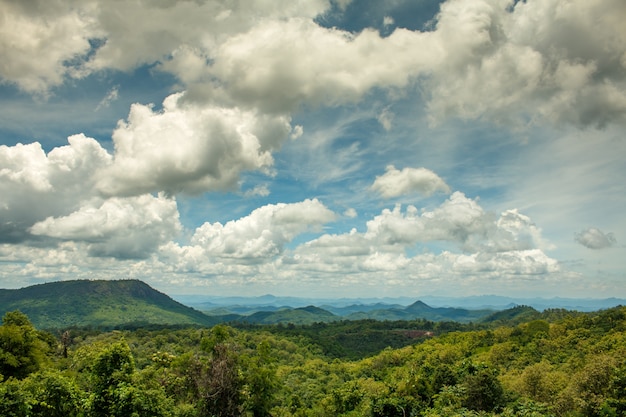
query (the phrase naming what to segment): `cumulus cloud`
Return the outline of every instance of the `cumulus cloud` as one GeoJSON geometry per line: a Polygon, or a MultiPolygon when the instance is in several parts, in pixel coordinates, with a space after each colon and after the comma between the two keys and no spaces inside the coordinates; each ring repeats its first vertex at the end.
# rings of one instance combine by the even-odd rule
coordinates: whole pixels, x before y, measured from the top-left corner
{"type": "Polygon", "coordinates": [[[0,204],[0,241],[20,241],[29,237],[28,228],[38,221],[50,216],[62,215],[77,208],[81,201],[93,196],[99,170],[106,168],[111,162],[111,156],[95,139],[89,138],[81,134],[68,137],[68,145],[55,148],[46,154],[40,143],[20,144],[13,146],[0,146],[0,193],[2,197],[0,204]]]}
{"type": "Polygon", "coordinates": [[[284,245],[300,234],[308,231],[319,230],[320,226],[335,219],[336,215],[316,199],[290,204],[284,203],[264,206],[255,210],[248,216],[225,224],[217,223],[206,223],[198,228],[192,237],[191,244],[200,248],[207,256],[215,258],[226,258],[247,259],[251,261],[267,259],[279,254],[284,250],[284,245]]]}
{"type": "Polygon", "coordinates": [[[412,245],[419,241],[425,242],[438,240],[456,242],[462,245],[467,244],[473,239],[484,238],[488,233],[488,229],[492,227],[494,219],[482,209],[475,200],[470,199],[460,192],[455,192],[442,204],[432,211],[424,211],[421,215],[415,206],[409,205],[404,213],[399,203],[393,210],[386,209],[379,215],[367,222],[367,235],[370,239],[389,244],[412,245]]]}
{"type": "Polygon", "coordinates": [[[405,168],[400,171],[396,169],[392,164],[386,168],[386,173],[376,178],[371,188],[386,198],[392,198],[413,193],[419,193],[429,197],[436,192],[450,193],[450,188],[439,176],[432,171],[425,168],[405,168]]]}
{"type": "Polygon", "coordinates": [[[626,52],[626,34],[619,23],[626,18],[626,10],[620,0],[567,1],[559,0],[515,2],[478,0],[470,1],[451,0],[442,4],[436,23],[435,31],[447,55],[428,82],[429,109],[434,120],[440,120],[451,114],[468,119],[483,118],[509,125],[523,125],[540,121],[572,123],[578,125],[602,125],[614,121],[623,124],[626,107],[626,75],[623,57],[626,52]]]}
{"type": "Polygon", "coordinates": [[[368,29],[356,35],[336,29],[322,28],[310,19],[295,19],[263,22],[247,32],[231,37],[218,47],[215,54],[215,62],[209,71],[229,88],[227,94],[238,102],[252,105],[269,112],[286,112],[296,110],[300,104],[333,106],[357,101],[373,87],[396,88],[407,86],[414,75],[431,68],[441,57],[441,51],[438,44],[432,42],[432,34],[415,32],[399,29],[383,39],[377,31],[368,29]]]}
{"type": "Polygon", "coordinates": [[[81,59],[74,63],[77,58],[84,58],[91,49],[90,39],[99,37],[101,33],[93,14],[95,9],[89,2],[71,5],[61,0],[24,2],[1,0],[0,5],[2,12],[0,30],[0,54],[3,58],[0,64],[0,77],[2,81],[15,84],[24,91],[46,96],[50,88],[62,84],[66,76],[81,76],[81,59]]]}
{"type": "MultiPolygon", "coordinates": [[[[129,71],[147,64],[175,75],[190,92],[187,99],[218,100],[224,105],[253,107],[263,112],[286,114],[305,104],[332,106],[355,102],[373,89],[413,88],[415,82],[428,97],[428,108],[434,123],[451,116],[470,119],[483,118],[517,126],[543,121],[602,126],[613,121],[624,123],[626,111],[626,34],[620,29],[626,13],[621,0],[535,0],[512,3],[508,0],[449,0],[441,4],[440,12],[433,20],[432,31],[422,32],[398,28],[385,38],[371,28],[356,34],[318,25],[314,19],[332,6],[327,0],[259,2],[241,5],[217,1],[149,3],[120,1],[113,8],[99,1],[37,1],[25,3],[3,0],[4,24],[0,33],[0,51],[5,58],[0,66],[0,78],[30,92],[43,93],[62,83],[66,77],[82,77],[96,71],[115,70],[129,71]]],[[[391,121],[381,117],[384,127],[391,121]]]]}
{"type": "MultiPolygon", "coordinates": [[[[24,90],[32,93],[47,94],[49,89],[63,83],[66,77],[81,77],[97,71],[113,69],[127,72],[143,65],[179,59],[188,60],[188,56],[175,52],[188,45],[200,55],[209,56],[211,50],[227,36],[247,31],[260,20],[299,17],[311,19],[328,8],[329,4],[327,0],[257,2],[239,5],[213,0],[198,2],[116,2],[114,6],[99,0],[37,0],[26,2],[2,0],[3,24],[0,28],[0,52],[4,58],[0,66],[0,76],[4,81],[14,83],[24,90]]],[[[183,79],[190,79],[184,71],[196,71],[197,67],[174,66],[167,68],[183,79]]]]}
{"type": "Polygon", "coordinates": [[[93,256],[111,256],[119,258],[143,258],[155,251],[158,247],[174,238],[181,230],[176,202],[163,196],[142,195],[137,197],[121,198],[111,198],[103,201],[94,200],[81,206],[78,210],[66,216],[54,218],[50,217],[33,225],[29,231],[35,235],[43,235],[54,238],[88,243],[88,251],[93,256]]]}
{"type": "MultiPolygon", "coordinates": [[[[537,123],[565,123],[584,126],[626,122],[626,32],[621,29],[626,18],[622,0],[447,0],[426,33],[399,28],[385,36],[370,28],[357,33],[319,26],[314,18],[333,5],[348,5],[348,1],[307,0],[240,3],[214,0],[175,2],[116,2],[115,7],[100,0],[36,0],[25,2],[0,0],[1,17],[0,34],[0,81],[44,97],[69,78],[113,70],[130,72],[144,65],[176,76],[180,92],[165,99],[162,109],[135,103],[113,133],[114,154],[110,154],[96,141],[81,135],[70,136],[68,145],[45,152],[39,143],[0,147],[0,241],[15,243],[37,238],[55,242],[55,248],[23,250],[41,278],[60,266],[51,260],[63,259],[67,268],[77,263],[84,248],[100,263],[107,257],[145,257],[155,252],[154,270],[217,272],[236,280],[239,274],[270,278],[277,271],[293,278],[299,271],[354,274],[374,280],[380,275],[398,281],[406,277],[434,279],[439,276],[536,276],[558,272],[558,263],[542,251],[551,248],[534,222],[516,209],[497,214],[484,211],[478,201],[456,192],[435,209],[395,206],[370,219],[363,232],[328,234],[293,248],[295,238],[336,218],[319,200],[265,206],[240,219],[225,223],[207,223],[197,229],[188,245],[171,242],[181,229],[173,195],[234,189],[245,171],[271,172],[274,154],[288,139],[303,136],[303,126],[291,127],[291,114],[311,106],[338,106],[357,102],[372,93],[424,93],[431,120],[438,124],[447,118],[480,119],[517,127],[537,123]],[[419,244],[447,248],[441,253],[411,255],[419,244]]],[[[451,192],[447,183],[426,168],[389,168],[370,188],[386,199],[417,193],[427,196],[451,192]]],[[[589,228],[575,235],[579,244],[598,249],[616,244],[613,234],[589,228]]],[[[328,164],[329,170],[312,170],[327,181],[361,169],[361,164],[328,164]]],[[[384,130],[390,130],[399,119],[387,107],[376,118],[384,130]]],[[[361,150],[356,142],[331,163],[361,150]]],[[[100,108],[118,96],[115,88],[100,102],[100,108]]],[[[0,248],[3,260],[16,256],[7,246],[0,248]]],[[[268,187],[260,186],[248,192],[267,196],[268,187]]],[[[135,265],[139,272],[149,262],[144,259],[135,265]]],[[[357,216],[352,208],[344,216],[357,216]]]]}
{"type": "MultiPolygon", "coordinates": [[[[296,1],[282,0],[268,2],[238,3],[210,0],[199,2],[162,2],[154,3],[132,2],[119,2],[114,9],[103,2],[97,10],[97,19],[107,41],[97,52],[90,62],[90,66],[95,69],[113,68],[123,70],[132,69],[144,63],[151,63],[179,58],[188,59],[189,56],[172,54],[181,46],[188,45],[209,57],[214,47],[226,38],[248,30],[260,21],[269,20],[282,20],[294,17],[311,19],[328,8],[329,4],[327,0],[300,0],[296,1]]],[[[183,66],[177,65],[181,72],[175,72],[183,79],[191,79],[183,66]]],[[[192,67],[188,69],[193,72],[198,68],[192,67]]]]}
{"type": "Polygon", "coordinates": [[[387,244],[413,245],[419,242],[439,241],[455,243],[465,251],[500,252],[552,247],[541,237],[541,230],[526,216],[515,210],[504,211],[498,218],[494,213],[487,212],[478,204],[477,200],[470,199],[460,192],[455,192],[443,204],[431,211],[419,211],[415,206],[409,205],[403,213],[399,204],[392,210],[386,209],[367,223],[366,237],[387,244]]]}
{"type": "Polygon", "coordinates": [[[329,272],[359,273],[377,271],[401,271],[411,276],[432,279],[438,276],[480,275],[505,277],[545,275],[560,271],[559,263],[545,254],[542,248],[544,244],[540,231],[529,218],[513,210],[506,211],[498,217],[483,210],[475,200],[468,199],[461,193],[457,192],[433,211],[421,211],[410,205],[403,213],[399,204],[392,210],[386,209],[367,223],[367,230],[362,234],[355,229],[343,234],[325,234],[296,248],[283,262],[293,268],[329,272]],[[445,250],[438,254],[418,254],[407,257],[407,251],[419,244],[425,244],[435,240],[463,249],[463,254],[445,250]]]}
{"type": "Polygon", "coordinates": [[[605,233],[600,230],[596,228],[589,228],[575,234],[575,240],[582,245],[590,249],[603,249],[616,245],[616,239],[613,233],[605,233]]]}
{"type": "Polygon", "coordinates": [[[154,111],[151,106],[133,104],[127,122],[120,122],[112,137],[115,145],[115,158],[109,169],[103,173],[98,186],[103,193],[111,195],[134,195],[150,192],[164,191],[171,195],[180,192],[192,193],[234,189],[242,172],[250,170],[267,170],[273,163],[272,152],[288,137],[291,130],[289,117],[280,116],[266,116],[236,108],[182,104],[180,93],[169,96],[164,102],[162,111],[154,111]]]}

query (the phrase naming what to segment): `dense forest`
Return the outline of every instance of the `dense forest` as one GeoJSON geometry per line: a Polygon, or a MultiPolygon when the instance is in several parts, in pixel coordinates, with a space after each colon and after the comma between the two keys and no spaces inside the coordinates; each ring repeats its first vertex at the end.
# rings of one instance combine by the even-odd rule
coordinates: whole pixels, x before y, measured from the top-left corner
{"type": "Polygon", "coordinates": [[[5,314],[0,329],[0,416],[126,417],[275,416],[426,416],[626,416],[626,307],[618,307],[593,313],[551,310],[541,313],[521,307],[500,314],[488,323],[470,324],[425,321],[383,322],[370,320],[302,325],[220,325],[209,327],[119,329],[109,332],[80,328],[51,332],[37,330],[26,315],[16,310],[5,314]]]}

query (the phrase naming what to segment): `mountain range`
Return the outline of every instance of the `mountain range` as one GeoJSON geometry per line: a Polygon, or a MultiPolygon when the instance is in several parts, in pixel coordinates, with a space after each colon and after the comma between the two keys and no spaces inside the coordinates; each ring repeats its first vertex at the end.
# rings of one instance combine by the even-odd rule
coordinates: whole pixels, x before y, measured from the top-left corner
{"type": "MultiPolygon", "coordinates": [[[[191,297],[186,306],[178,296],[179,302],[138,280],[76,280],[46,283],[14,290],[0,289],[0,314],[15,310],[24,312],[36,327],[44,329],[61,329],[71,327],[85,327],[108,328],[153,325],[186,325],[211,326],[220,323],[237,322],[255,324],[275,324],[280,323],[303,324],[370,319],[391,321],[423,319],[431,321],[481,322],[507,319],[523,311],[515,308],[520,300],[494,296],[470,297],[464,299],[439,299],[439,303],[450,303],[457,300],[457,306],[433,306],[422,300],[407,303],[408,299],[363,299],[313,300],[304,298],[265,296],[252,298],[238,297],[225,298],[213,297],[191,297]],[[459,304],[471,305],[475,308],[460,308],[459,304]]],[[[542,304],[546,309],[573,304],[581,311],[591,311],[590,306],[601,306],[595,310],[622,304],[624,300],[613,299],[603,300],[577,300],[559,299],[559,304],[542,304]]],[[[532,303],[521,304],[536,312],[532,303]]],[[[536,305],[542,299],[534,299],[536,305]]]]}

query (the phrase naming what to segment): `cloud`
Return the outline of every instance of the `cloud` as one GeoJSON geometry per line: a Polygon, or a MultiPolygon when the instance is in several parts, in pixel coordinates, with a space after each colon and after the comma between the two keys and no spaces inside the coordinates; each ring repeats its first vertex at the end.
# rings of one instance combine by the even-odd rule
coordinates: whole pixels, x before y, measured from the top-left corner
{"type": "Polygon", "coordinates": [[[109,107],[110,103],[117,100],[119,95],[119,85],[116,85],[109,90],[107,94],[98,104],[95,109],[95,111],[97,111],[103,108],[109,107]]]}
{"type": "Polygon", "coordinates": [[[386,245],[411,247],[419,243],[438,241],[452,243],[465,251],[494,253],[552,247],[541,237],[541,230],[526,216],[521,214],[516,210],[507,210],[498,217],[494,214],[483,210],[476,200],[469,199],[462,192],[456,192],[438,207],[430,211],[423,210],[421,213],[415,206],[409,205],[404,213],[399,203],[393,210],[386,209],[380,214],[367,222],[367,230],[364,236],[374,245],[386,245]]]}
{"type": "Polygon", "coordinates": [[[605,233],[600,230],[596,228],[589,228],[575,234],[575,240],[582,245],[590,249],[604,249],[615,245],[616,241],[615,237],[613,233],[605,233]]]}
{"type": "Polygon", "coordinates": [[[557,0],[516,2],[512,7],[509,1],[492,2],[484,0],[465,1],[451,0],[442,4],[436,23],[435,32],[447,56],[428,81],[429,109],[434,122],[452,115],[466,119],[486,119],[510,126],[525,126],[530,123],[569,123],[580,126],[603,126],[610,122],[622,123],[626,122],[626,75],[623,56],[626,51],[626,34],[619,23],[626,18],[626,10],[620,0],[565,1],[557,0]]]}
{"type": "Polygon", "coordinates": [[[148,192],[164,191],[171,195],[181,192],[191,193],[235,189],[242,171],[267,170],[273,163],[272,152],[287,138],[291,130],[290,118],[282,116],[262,116],[253,111],[245,111],[238,108],[229,108],[181,103],[182,94],[174,94],[165,99],[162,111],[154,111],[151,106],[133,104],[127,122],[120,122],[112,136],[115,146],[115,157],[112,165],[103,173],[98,186],[103,193],[110,195],[136,195],[148,192]]]}
{"type": "MultiPolygon", "coordinates": [[[[13,83],[29,93],[47,95],[50,89],[63,83],[67,77],[83,77],[97,71],[110,70],[130,71],[141,66],[187,57],[175,52],[188,46],[203,56],[210,56],[210,51],[227,36],[247,31],[261,19],[283,19],[296,16],[311,19],[331,6],[326,0],[257,2],[243,5],[230,4],[215,0],[196,2],[116,2],[114,6],[100,0],[70,1],[58,0],[21,2],[2,0],[0,4],[4,16],[0,34],[0,51],[3,61],[0,65],[0,76],[3,81],[13,83]]],[[[176,73],[186,80],[182,72],[176,73]]],[[[192,65],[188,70],[196,71],[192,65]]]]}
{"type": "Polygon", "coordinates": [[[349,218],[354,218],[358,217],[358,214],[355,208],[349,208],[344,211],[343,215],[349,218]]]}
{"type": "Polygon", "coordinates": [[[81,76],[81,57],[85,57],[91,49],[90,39],[99,37],[101,33],[93,16],[94,9],[89,2],[71,5],[64,1],[44,1],[22,2],[3,0],[0,4],[2,11],[2,25],[0,25],[0,54],[3,58],[0,64],[0,79],[5,82],[13,83],[24,91],[44,96],[48,95],[50,88],[62,84],[66,76],[81,76]]]}
{"type": "MultiPolygon", "coordinates": [[[[314,19],[330,9],[333,3],[325,0],[292,2],[283,1],[236,5],[216,1],[159,3],[119,2],[113,8],[96,0],[82,2],[38,1],[24,4],[3,0],[2,5],[6,16],[0,38],[0,52],[5,59],[0,67],[1,79],[29,92],[43,95],[69,77],[84,77],[95,72],[111,70],[131,71],[147,64],[174,75],[188,91],[187,100],[218,102],[227,107],[252,107],[263,113],[287,114],[307,105],[334,106],[356,102],[373,89],[423,91],[428,100],[428,110],[434,124],[451,117],[492,120],[503,125],[521,127],[536,123],[568,123],[584,126],[626,122],[626,36],[620,27],[626,16],[621,0],[533,0],[511,4],[508,0],[444,1],[428,32],[397,28],[385,38],[369,27],[357,33],[319,26],[314,19]]],[[[389,119],[380,119],[386,127],[389,119]]]]}
{"type": "Polygon", "coordinates": [[[35,235],[42,235],[59,239],[86,242],[89,254],[93,256],[110,256],[120,258],[145,258],[163,244],[174,238],[181,230],[176,202],[163,196],[142,195],[137,197],[119,198],[110,198],[104,201],[97,199],[84,204],[76,211],[66,216],[54,218],[50,217],[33,225],[29,231],[35,235]]]}
{"type": "Polygon", "coordinates": [[[50,216],[57,216],[65,214],[77,208],[81,201],[94,196],[95,184],[97,180],[96,174],[111,163],[111,156],[96,140],[80,134],[68,137],[68,145],[55,148],[46,155],[40,143],[20,144],[13,146],[0,146],[0,194],[2,198],[0,205],[0,241],[21,241],[29,237],[28,228],[38,221],[50,216]]]}
{"type": "Polygon", "coordinates": [[[438,191],[446,193],[450,193],[450,188],[437,174],[425,168],[405,168],[400,171],[396,169],[392,164],[386,168],[386,173],[381,176],[378,176],[371,187],[375,191],[385,198],[392,198],[407,194],[418,193],[428,197],[438,191]]]}
{"type": "MultiPolygon", "coordinates": [[[[192,55],[202,59],[213,56],[214,48],[226,38],[248,30],[260,21],[301,17],[311,19],[329,7],[327,0],[258,2],[242,4],[227,3],[216,0],[198,2],[171,2],[161,3],[119,2],[114,9],[103,2],[95,15],[106,42],[89,61],[89,67],[95,71],[110,68],[127,71],[145,64],[182,60],[188,63],[196,59],[192,55]]],[[[162,68],[174,71],[181,80],[191,81],[193,73],[198,74],[198,62],[188,67],[175,62],[162,68]]]]}
{"type": "Polygon", "coordinates": [[[505,211],[498,217],[483,210],[475,200],[469,199],[459,192],[455,193],[433,211],[420,211],[412,205],[403,213],[399,204],[392,210],[386,209],[379,215],[367,222],[367,230],[361,234],[355,229],[343,234],[326,234],[299,246],[283,258],[283,265],[290,266],[295,269],[313,270],[325,273],[346,273],[357,274],[376,271],[394,271],[423,279],[434,279],[439,276],[460,277],[470,275],[479,276],[483,274],[504,279],[522,276],[549,275],[560,271],[559,263],[545,254],[541,247],[544,243],[540,231],[529,218],[513,210],[505,211]],[[451,249],[460,248],[464,253],[455,253],[449,250],[443,250],[438,254],[418,253],[412,256],[406,255],[415,248],[433,241],[443,242],[444,247],[451,245],[451,249]]]}
{"type": "Polygon", "coordinates": [[[260,184],[262,185],[258,185],[251,189],[246,190],[243,194],[246,197],[250,197],[257,196],[266,197],[270,195],[270,191],[267,184],[260,184]]]}
{"type": "Polygon", "coordinates": [[[393,121],[394,115],[393,113],[389,111],[389,108],[385,108],[378,116],[377,119],[386,132],[387,131],[391,130],[393,121]]]}
{"type": "Polygon", "coordinates": [[[318,230],[320,226],[335,219],[336,215],[316,199],[307,200],[298,203],[269,205],[256,209],[247,216],[238,220],[231,221],[223,225],[219,223],[205,223],[196,230],[191,241],[192,246],[200,247],[207,257],[223,259],[227,258],[255,261],[265,261],[281,253],[285,244],[304,232],[318,230]]]}
{"type": "Polygon", "coordinates": [[[542,251],[538,249],[531,249],[529,250],[500,252],[498,253],[477,253],[469,255],[453,255],[454,260],[452,267],[455,272],[462,274],[470,274],[475,275],[487,273],[496,273],[496,276],[517,276],[522,275],[526,276],[543,275],[560,271],[560,267],[558,261],[549,257],[542,251]]]}
{"type": "Polygon", "coordinates": [[[376,30],[367,29],[356,35],[337,29],[323,28],[311,20],[294,18],[283,21],[270,21],[262,22],[247,32],[229,38],[216,49],[215,62],[208,70],[228,88],[227,95],[237,102],[256,107],[268,112],[288,112],[296,110],[301,104],[333,106],[355,102],[374,87],[399,88],[407,86],[415,75],[431,68],[442,56],[439,46],[432,41],[432,34],[399,29],[383,39],[376,30]]]}

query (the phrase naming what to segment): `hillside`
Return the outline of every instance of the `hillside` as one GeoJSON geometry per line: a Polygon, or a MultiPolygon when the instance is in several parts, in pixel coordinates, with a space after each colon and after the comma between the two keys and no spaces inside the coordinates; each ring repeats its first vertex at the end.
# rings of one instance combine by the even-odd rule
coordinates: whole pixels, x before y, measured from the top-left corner
{"type": "MultiPolygon", "coordinates": [[[[73,330],[57,339],[49,333],[36,331],[23,314],[12,314],[0,327],[0,375],[0,416],[40,417],[63,416],[123,416],[152,417],[212,416],[351,417],[457,416],[476,417],[575,417],[626,416],[626,306],[588,313],[562,310],[538,311],[522,306],[491,316],[488,323],[467,324],[418,320],[412,322],[340,321],[303,326],[276,325],[262,326],[237,322],[235,327],[147,329],[104,332],[73,330]],[[519,324],[505,325],[500,322],[521,320],[519,324]]],[[[319,314],[315,307],[302,310],[319,314]]]]}
{"type": "Polygon", "coordinates": [[[8,311],[19,310],[27,315],[36,327],[45,329],[60,328],[75,326],[89,326],[107,328],[135,324],[179,325],[183,324],[204,325],[212,325],[216,321],[202,313],[175,301],[166,295],[137,280],[96,281],[76,280],[41,284],[14,290],[0,290],[0,314],[4,315],[8,311]]]}

